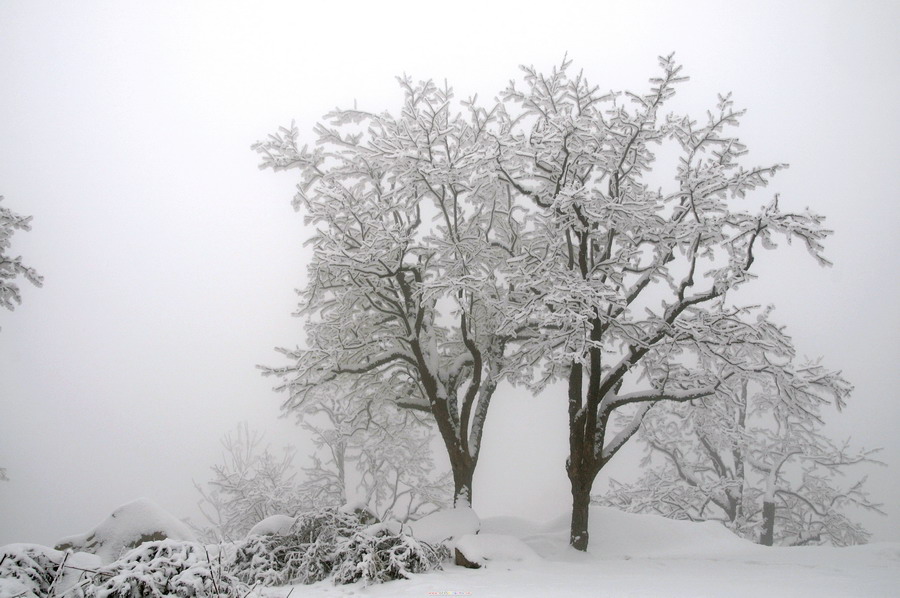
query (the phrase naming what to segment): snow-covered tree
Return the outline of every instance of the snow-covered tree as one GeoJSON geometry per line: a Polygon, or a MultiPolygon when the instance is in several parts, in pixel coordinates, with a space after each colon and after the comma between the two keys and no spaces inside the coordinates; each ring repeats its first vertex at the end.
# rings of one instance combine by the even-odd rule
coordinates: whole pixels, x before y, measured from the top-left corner
{"type": "Polygon", "coordinates": [[[743,167],[744,145],[731,132],[743,115],[725,95],[702,121],[662,112],[682,78],[679,66],[668,56],[648,93],[602,93],[581,74],[570,78],[568,61],[546,74],[525,67],[523,82],[513,81],[489,110],[470,100],[456,112],[449,89],[402,80],[406,99],[399,117],[347,109],[330,114],[330,126],[319,125],[316,149],[299,148],[296,128],[285,129],[253,147],[263,156],[263,167],[301,170],[296,203],[315,227],[309,282],[303,293],[308,335],[305,347],[283,351],[291,364],[266,371],[281,377],[288,411],[315,399],[315,388],[338,377],[354,380],[357,400],[371,400],[385,388],[396,404],[432,413],[449,454],[455,485],[455,502],[468,501],[489,401],[500,379],[530,383],[537,392],[556,380],[568,384],[570,453],[567,464],[573,499],[571,545],[586,550],[590,494],[594,478],[638,428],[652,405],[665,401],[687,402],[712,395],[731,378],[784,378],[783,363],[767,361],[766,353],[791,341],[757,309],[728,302],[733,290],[753,279],[754,251],[775,248],[777,238],[802,242],[820,265],[828,263],[822,254],[823,218],[808,210],[783,210],[778,196],[764,202],[747,197],[786,165],[743,167]],[[734,362],[726,355],[735,344],[754,348],[751,360],[734,362]],[[657,150],[672,156],[671,173],[654,169],[657,150]],[[629,412],[628,424],[615,427],[612,415],[629,412]]]}
{"type": "Polygon", "coordinates": [[[333,381],[351,385],[354,402],[392,401],[399,407],[431,413],[446,447],[454,482],[454,504],[471,504],[473,475],[478,460],[488,406],[505,369],[508,336],[498,334],[503,314],[498,308],[510,290],[503,276],[507,258],[516,252],[519,225],[514,216],[516,191],[497,176],[497,129],[501,111],[479,108],[474,100],[455,104],[452,89],[402,78],[404,101],[399,116],[340,109],[326,116],[328,123],[316,126],[316,148],[300,147],[296,127],[284,128],[253,147],[263,158],[262,167],[299,170],[300,182],[294,203],[313,227],[308,283],[301,293],[307,333],[305,347],[282,351],[290,364],[265,370],[282,379],[280,388],[288,393],[283,410],[302,411],[322,398],[321,386],[333,381]]]}
{"type": "MultiPolygon", "coordinates": [[[[25,266],[22,262],[22,256],[12,257],[7,253],[11,246],[11,238],[16,230],[30,231],[32,217],[19,215],[0,205],[0,306],[12,311],[16,305],[21,304],[21,295],[18,285],[13,281],[20,276],[36,286],[41,287],[43,283],[43,277],[39,275],[35,269],[25,266]]],[[[0,467],[0,481],[9,481],[5,468],[0,467]]],[[[0,203],[5,198],[0,195],[0,203]]]]}
{"type": "MultiPolygon", "coordinates": [[[[870,534],[852,518],[854,509],[880,511],[864,488],[865,477],[848,483],[841,480],[854,465],[873,461],[874,450],[851,449],[848,442],[837,445],[823,434],[818,405],[807,402],[803,409],[790,409],[795,402],[785,398],[782,388],[744,381],[721,388],[715,397],[699,400],[694,406],[675,404],[655,407],[646,415],[639,437],[648,450],[643,465],[652,465],[635,484],[611,483],[610,490],[596,501],[632,512],[651,512],[678,519],[720,521],[739,535],[766,545],[824,543],[841,546],[866,542],[870,534]]],[[[802,385],[825,400],[831,399],[840,407],[849,385],[835,372],[828,371],[817,363],[807,363],[796,369],[802,385]]]]}
{"type": "MultiPolygon", "coordinates": [[[[31,216],[21,216],[0,205],[0,306],[13,310],[17,304],[21,304],[21,293],[15,281],[20,275],[26,280],[38,287],[42,286],[43,278],[34,269],[23,264],[21,256],[13,257],[7,253],[11,246],[11,238],[16,230],[31,230],[31,216]]],[[[0,196],[1,202],[4,196],[0,196]]]]}
{"type": "Polygon", "coordinates": [[[209,481],[207,490],[195,482],[195,486],[201,495],[198,505],[209,527],[201,530],[209,539],[219,541],[233,541],[244,537],[253,526],[263,519],[276,514],[293,514],[310,507],[298,490],[294,479],[296,474],[293,463],[294,451],[286,448],[281,456],[274,455],[267,447],[262,447],[263,435],[251,429],[244,423],[222,437],[223,458],[221,463],[212,466],[213,479],[209,481]]]}
{"type": "Polygon", "coordinates": [[[752,191],[764,186],[784,165],[742,166],[746,148],[731,132],[742,115],[727,95],[702,120],[662,112],[684,77],[671,56],[660,59],[661,70],[646,93],[603,93],[580,73],[570,77],[569,61],[547,73],[524,67],[524,83],[513,81],[501,97],[506,107],[496,158],[500,179],[529,201],[528,227],[520,236],[520,253],[509,261],[516,270],[506,278],[514,290],[505,305],[508,325],[519,329],[526,322],[533,335],[520,337],[514,348],[520,362],[538,365],[532,382],[537,389],[556,379],[567,383],[569,426],[568,474],[573,500],[570,544],[581,551],[587,548],[590,495],[595,477],[638,429],[652,407],[661,402],[687,402],[713,396],[722,385],[735,378],[784,379],[784,364],[766,357],[791,341],[758,310],[728,302],[733,290],[755,278],[750,269],[760,248],[773,249],[778,238],[803,243],[818,264],[826,264],[821,242],[830,233],[822,227],[823,218],[807,210],[785,210],[777,195],[769,201],[752,200],[752,191]],[[669,173],[656,168],[655,152],[662,152],[673,164],[669,173]],[[734,345],[752,348],[739,360],[728,359],[734,345]],[[627,413],[626,424],[616,427],[616,413],[627,413]]]}
{"type": "Polygon", "coordinates": [[[412,411],[399,409],[390,401],[359,402],[348,397],[338,384],[330,383],[322,386],[323,396],[307,406],[301,417],[301,426],[311,432],[314,443],[322,456],[314,453],[312,466],[302,468],[306,477],[299,489],[309,503],[319,506],[337,506],[350,502],[362,502],[381,520],[405,521],[418,518],[440,508],[446,507],[452,498],[450,481],[446,475],[435,475],[431,444],[433,437],[431,424],[420,420],[420,415],[412,411]]]}

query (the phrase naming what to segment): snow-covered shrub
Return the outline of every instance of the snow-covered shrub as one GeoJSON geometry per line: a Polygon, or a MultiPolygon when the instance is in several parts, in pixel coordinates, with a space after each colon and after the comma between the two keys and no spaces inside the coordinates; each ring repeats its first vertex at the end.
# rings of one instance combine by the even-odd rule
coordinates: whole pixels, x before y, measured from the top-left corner
{"type": "Polygon", "coordinates": [[[328,577],[333,567],[335,547],[338,537],[352,535],[372,516],[364,511],[351,512],[333,507],[325,507],[299,516],[288,532],[282,535],[271,535],[251,537],[237,547],[231,568],[239,578],[248,583],[260,583],[264,585],[284,585],[290,583],[314,583],[328,577]]]}
{"type": "Polygon", "coordinates": [[[93,585],[89,586],[85,594],[89,598],[157,598],[173,596],[187,598],[214,596],[224,598],[243,598],[248,592],[247,586],[226,570],[221,559],[213,558],[202,544],[169,540],[146,543],[128,552],[120,559],[104,567],[95,575],[93,585]]]}
{"type": "Polygon", "coordinates": [[[449,550],[440,544],[434,546],[402,533],[394,532],[381,524],[358,530],[353,536],[346,538],[339,538],[335,551],[338,556],[331,578],[335,584],[348,584],[363,580],[366,584],[408,578],[410,574],[419,573],[441,568],[441,563],[449,557],[449,550]]]}
{"type": "Polygon", "coordinates": [[[402,534],[400,529],[393,530],[385,525],[373,525],[374,517],[365,510],[327,507],[300,516],[286,534],[251,537],[237,547],[235,556],[230,566],[235,575],[246,583],[259,583],[267,586],[297,583],[310,584],[330,578],[336,583],[351,583],[362,579],[370,582],[404,578],[410,574],[437,568],[448,553],[443,547],[436,548],[402,534]]]}
{"type": "Polygon", "coordinates": [[[42,598],[46,596],[65,594],[66,598],[82,598],[88,581],[83,578],[100,565],[99,559],[93,555],[82,553],[66,553],[44,546],[32,544],[11,544],[0,548],[0,598],[42,598]]]}
{"type": "Polygon", "coordinates": [[[18,595],[30,598],[48,595],[50,587],[59,572],[59,563],[52,559],[42,547],[34,545],[11,545],[4,548],[0,555],[0,596],[4,597],[18,595]]]}

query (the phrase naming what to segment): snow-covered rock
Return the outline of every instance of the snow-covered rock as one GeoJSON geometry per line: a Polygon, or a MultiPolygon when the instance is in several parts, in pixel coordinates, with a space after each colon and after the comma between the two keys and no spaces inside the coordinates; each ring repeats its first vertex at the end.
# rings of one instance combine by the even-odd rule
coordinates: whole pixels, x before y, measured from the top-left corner
{"type": "Polygon", "coordinates": [[[276,514],[262,520],[252,527],[246,537],[265,535],[284,535],[288,533],[296,522],[297,518],[282,514],[276,514]]]}
{"type": "Polygon", "coordinates": [[[142,498],[121,506],[114,510],[110,516],[91,531],[61,539],[54,547],[58,550],[71,550],[96,554],[103,563],[111,563],[125,551],[138,546],[145,542],[168,539],[186,541],[196,541],[195,536],[187,526],[149,499],[142,498]]]}
{"type": "Polygon", "coordinates": [[[491,562],[511,562],[536,560],[540,558],[535,551],[521,540],[513,536],[500,534],[481,533],[476,535],[469,534],[459,537],[455,542],[455,548],[471,563],[483,566],[491,562]]]}
{"type": "Polygon", "coordinates": [[[471,508],[457,508],[435,512],[409,524],[413,537],[430,544],[439,544],[466,535],[475,534],[479,531],[481,523],[479,518],[471,508]]]}

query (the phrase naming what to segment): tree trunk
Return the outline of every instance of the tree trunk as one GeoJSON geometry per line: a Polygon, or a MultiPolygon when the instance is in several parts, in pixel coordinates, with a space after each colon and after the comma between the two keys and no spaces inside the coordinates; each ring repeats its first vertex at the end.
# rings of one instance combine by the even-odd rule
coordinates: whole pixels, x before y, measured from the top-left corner
{"type": "Polygon", "coordinates": [[[474,472],[474,463],[470,460],[459,459],[451,461],[451,465],[454,483],[454,489],[453,506],[456,508],[472,507],[472,484],[474,472]]]}
{"type": "MultiPolygon", "coordinates": [[[[472,482],[474,471],[475,462],[470,460],[460,459],[455,459],[451,461],[451,467],[454,480],[454,493],[453,504],[454,508],[471,508],[472,502],[472,482]]],[[[479,568],[478,564],[470,562],[458,548],[454,550],[455,562],[456,565],[468,568],[479,568]]]]}
{"type": "Polygon", "coordinates": [[[759,543],[765,546],[772,546],[774,541],[775,503],[766,500],[763,504],[763,515],[762,530],[759,543]]]}
{"type": "Polygon", "coordinates": [[[572,486],[571,491],[573,499],[570,533],[570,545],[577,550],[582,551],[586,551],[588,546],[589,536],[588,531],[591,481],[577,480],[572,480],[572,486]]]}

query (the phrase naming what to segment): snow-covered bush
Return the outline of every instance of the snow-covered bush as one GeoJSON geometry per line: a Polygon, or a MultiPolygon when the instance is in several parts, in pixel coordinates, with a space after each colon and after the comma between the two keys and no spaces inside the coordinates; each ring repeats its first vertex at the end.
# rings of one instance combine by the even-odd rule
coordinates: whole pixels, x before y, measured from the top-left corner
{"type": "Polygon", "coordinates": [[[335,584],[348,584],[362,580],[366,584],[408,578],[410,574],[419,573],[441,568],[441,563],[449,557],[449,551],[443,544],[431,545],[383,525],[375,525],[358,531],[350,538],[339,538],[335,552],[338,557],[331,578],[335,584]]]}
{"type": "Polygon", "coordinates": [[[251,537],[237,547],[231,568],[239,578],[248,583],[260,583],[264,585],[284,585],[290,583],[314,583],[328,577],[333,567],[335,547],[338,537],[352,535],[371,516],[362,511],[354,512],[331,507],[325,507],[299,516],[288,532],[282,535],[271,535],[251,537]]]}
{"type": "Polygon", "coordinates": [[[295,583],[310,584],[330,578],[336,583],[351,583],[356,581],[377,582],[406,577],[410,574],[439,568],[441,562],[448,554],[447,550],[420,542],[387,525],[372,525],[374,517],[365,510],[327,507],[301,515],[286,534],[250,537],[238,547],[230,568],[238,578],[247,583],[258,583],[269,586],[295,583]]]}
{"type": "Polygon", "coordinates": [[[4,597],[18,595],[29,597],[48,596],[50,588],[59,571],[59,563],[52,559],[42,547],[30,545],[11,545],[4,548],[0,556],[0,596],[4,597]]]}
{"type": "Polygon", "coordinates": [[[248,587],[230,573],[223,564],[222,559],[211,557],[208,551],[202,544],[169,540],[145,543],[127,553],[120,559],[104,567],[95,575],[93,583],[84,594],[89,598],[157,598],[172,596],[187,598],[213,596],[223,598],[243,598],[248,592],[248,587]]]}
{"type": "Polygon", "coordinates": [[[84,553],[66,553],[44,546],[32,544],[11,544],[0,548],[0,598],[39,598],[64,594],[68,598],[82,598],[88,581],[85,577],[100,564],[98,557],[84,553]]]}

